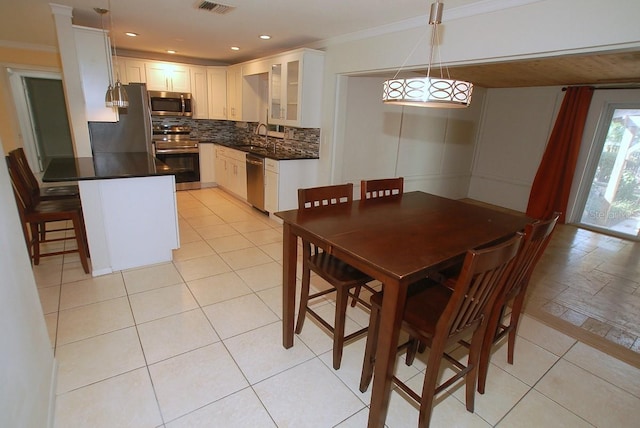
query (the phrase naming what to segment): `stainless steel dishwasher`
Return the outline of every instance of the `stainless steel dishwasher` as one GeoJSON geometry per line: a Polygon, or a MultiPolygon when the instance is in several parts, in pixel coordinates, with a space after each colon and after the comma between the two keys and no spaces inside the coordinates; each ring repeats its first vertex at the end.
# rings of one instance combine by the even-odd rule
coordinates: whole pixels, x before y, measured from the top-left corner
{"type": "Polygon", "coordinates": [[[247,187],[247,201],[256,208],[264,212],[264,157],[251,154],[246,154],[246,161],[247,187]]]}

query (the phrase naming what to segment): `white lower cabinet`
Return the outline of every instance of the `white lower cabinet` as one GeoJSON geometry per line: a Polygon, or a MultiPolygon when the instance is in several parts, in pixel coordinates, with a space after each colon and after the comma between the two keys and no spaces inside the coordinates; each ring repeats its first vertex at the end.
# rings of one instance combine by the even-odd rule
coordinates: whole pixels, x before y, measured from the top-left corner
{"type": "Polygon", "coordinates": [[[200,177],[201,187],[211,187],[216,182],[215,167],[215,148],[214,144],[208,143],[199,143],[199,159],[200,177]]]}
{"type": "Polygon", "coordinates": [[[266,212],[272,213],[278,211],[279,172],[279,162],[271,159],[265,159],[265,197],[264,201],[265,205],[264,207],[266,212]]]}
{"type": "Polygon", "coordinates": [[[297,189],[302,188],[313,187],[317,185],[318,159],[290,160],[286,160],[278,161],[267,158],[265,162],[265,210],[271,213],[298,208],[297,197],[297,189]]]}
{"type": "Polygon", "coordinates": [[[246,153],[241,151],[222,146],[215,145],[215,160],[214,165],[216,181],[219,186],[232,193],[243,200],[247,199],[246,155],[246,153]]]}

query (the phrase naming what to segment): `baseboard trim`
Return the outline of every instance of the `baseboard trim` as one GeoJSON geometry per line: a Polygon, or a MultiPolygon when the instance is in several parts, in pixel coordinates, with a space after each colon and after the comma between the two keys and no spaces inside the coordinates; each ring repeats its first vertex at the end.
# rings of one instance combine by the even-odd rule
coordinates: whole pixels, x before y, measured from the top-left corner
{"type": "Polygon", "coordinates": [[[57,382],[58,368],[58,364],[55,358],[53,360],[51,377],[48,408],[47,427],[54,428],[55,422],[55,417],[57,382]]]}

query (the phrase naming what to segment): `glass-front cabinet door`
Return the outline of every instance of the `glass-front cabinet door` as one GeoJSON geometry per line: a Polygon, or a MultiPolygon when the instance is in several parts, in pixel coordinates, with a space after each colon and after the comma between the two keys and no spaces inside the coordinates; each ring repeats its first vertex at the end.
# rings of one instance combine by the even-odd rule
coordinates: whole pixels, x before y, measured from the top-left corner
{"type": "Polygon", "coordinates": [[[299,120],[299,83],[301,75],[300,70],[300,58],[296,56],[296,59],[288,60],[284,57],[282,60],[271,65],[270,79],[270,107],[269,120],[271,124],[290,125],[296,125],[299,120]]]}
{"type": "Polygon", "coordinates": [[[287,62],[286,73],[286,98],[287,102],[285,116],[286,120],[296,122],[298,119],[299,88],[300,66],[300,61],[298,60],[287,62]]]}
{"type": "Polygon", "coordinates": [[[282,95],[282,69],[283,67],[281,63],[276,63],[271,65],[270,78],[270,106],[269,119],[271,123],[278,124],[283,116],[282,95]]]}
{"type": "Polygon", "coordinates": [[[322,52],[305,49],[301,49],[272,58],[269,71],[269,112],[268,116],[269,124],[293,127],[317,128],[320,126],[323,66],[324,57],[322,52]]]}

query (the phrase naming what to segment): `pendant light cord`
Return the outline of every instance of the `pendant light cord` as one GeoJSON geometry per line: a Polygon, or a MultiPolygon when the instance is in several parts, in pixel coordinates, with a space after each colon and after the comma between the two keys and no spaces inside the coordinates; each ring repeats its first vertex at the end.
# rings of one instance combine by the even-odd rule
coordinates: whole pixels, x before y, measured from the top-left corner
{"type": "MultiPolygon", "coordinates": [[[[109,12],[108,10],[96,8],[95,11],[100,14],[101,20],[101,26],[103,34],[103,36],[105,31],[104,26],[104,14],[109,12]]],[[[108,58],[110,54],[110,48],[109,44],[108,39],[107,37],[104,37],[104,43],[105,53],[107,57],[108,58]]],[[[108,73],[109,82],[109,86],[113,85],[112,73],[108,73]]]]}
{"type": "Polygon", "coordinates": [[[110,22],[110,30],[113,42],[113,49],[115,60],[115,62],[116,82],[120,82],[119,75],[119,68],[117,51],[116,40],[115,32],[113,30],[113,13],[111,5],[111,0],[108,0],[108,7],[110,12],[109,16],[110,22]]]}
{"type": "Polygon", "coordinates": [[[414,46],[410,53],[408,54],[403,63],[400,67],[396,72],[393,78],[394,79],[398,76],[401,70],[403,70],[404,66],[405,66],[409,59],[414,53],[418,47],[424,39],[427,33],[427,31],[425,31],[417,42],[414,46]]]}

